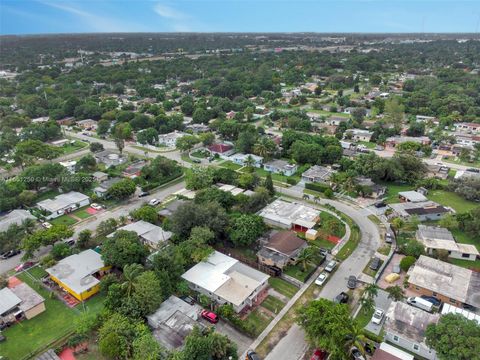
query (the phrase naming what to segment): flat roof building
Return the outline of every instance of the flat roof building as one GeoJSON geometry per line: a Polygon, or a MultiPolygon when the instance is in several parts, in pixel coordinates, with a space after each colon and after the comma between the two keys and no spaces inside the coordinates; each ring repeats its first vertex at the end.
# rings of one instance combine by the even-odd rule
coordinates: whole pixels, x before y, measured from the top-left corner
{"type": "Polygon", "coordinates": [[[317,165],[314,165],[303,173],[302,176],[302,180],[306,182],[309,182],[324,183],[328,184],[330,179],[332,175],[335,171],[329,168],[317,165]]]}
{"type": "Polygon", "coordinates": [[[36,218],[29,212],[25,210],[20,209],[16,209],[14,210],[0,218],[0,232],[4,232],[7,231],[10,226],[14,224],[17,225],[21,225],[23,221],[28,220],[26,219],[36,220],[36,218]]]}
{"type": "Polygon", "coordinates": [[[48,199],[41,201],[37,203],[37,207],[47,213],[46,219],[51,219],[56,218],[69,212],[89,204],[90,200],[89,196],[83,194],[75,191],[72,191],[67,193],[58,195],[53,199],[48,199]]]}
{"type": "Polygon", "coordinates": [[[451,212],[452,210],[432,201],[426,201],[424,202],[416,202],[418,203],[409,202],[389,204],[388,206],[393,210],[393,216],[398,216],[404,218],[408,218],[412,216],[417,216],[421,221],[430,220],[437,220],[441,218],[446,214],[451,212]]]}
{"type": "Polygon", "coordinates": [[[406,191],[402,192],[399,192],[398,195],[401,200],[405,202],[411,202],[415,203],[429,201],[427,200],[429,199],[419,192],[415,191],[406,191]]]}
{"type": "MultiPolygon", "coordinates": [[[[121,230],[126,231],[132,231],[136,233],[144,244],[148,246],[153,249],[157,249],[163,246],[172,236],[172,232],[164,231],[161,227],[142,220],[120,227],[117,231],[121,230]]],[[[109,237],[113,236],[113,234],[110,234],[109,237]]]]}
{"type": "Polygon", "coordinates": [[[293,202],[288,202],[283,200],[277,199],[260,211],[259,215],[263,218],[265,222],[273,226],[304,232],[314,227],[319,220],[320,211],[314,208],[301,204],[293,202]]]}

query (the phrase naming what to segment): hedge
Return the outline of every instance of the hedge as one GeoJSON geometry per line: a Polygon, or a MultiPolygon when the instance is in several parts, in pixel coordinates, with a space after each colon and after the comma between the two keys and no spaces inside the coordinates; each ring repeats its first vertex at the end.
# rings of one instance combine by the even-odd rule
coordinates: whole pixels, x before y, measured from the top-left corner
{"type": "Polygon", "coordinates": [[[306,189],[312,190],[323,193],[324,192],[328,189],[332,190],[331,189],[328,185],[316,183],[306,183],[305,186],[306,189]]]}

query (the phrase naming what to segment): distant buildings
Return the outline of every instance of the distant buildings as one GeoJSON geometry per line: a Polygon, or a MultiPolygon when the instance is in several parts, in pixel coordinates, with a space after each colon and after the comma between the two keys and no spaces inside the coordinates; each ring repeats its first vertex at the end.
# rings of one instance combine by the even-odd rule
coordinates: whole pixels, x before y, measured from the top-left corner
{"type": "Polygon", "coordinates": [[[8,230],[9,227],[15,224],[20,226],[21,225],[23,221],[28,220],[26,219],[36,220],[36,218],[29,212],[25,210],[19,209],[15,209],[17,210],[13,210],[9,213],[1,217],[0,218],[0,232],[4,232],[8,230]]]}
{"type": "Polygon", "coordinates": [[[235,259],[216,251],[205,260],[199,263],[182,275],[182,278],[187,281],[192,289],[207,296],[213,300],[220,304],[231,304],[237,313],[255,305],[264,298],[269,276],[242,263],[235,259]]]}
{"type": "Polygon", "coordinates": [[[387,190],[386,186],[380,185],[375,183],[369,178],[361,176],[359,176],[354,179],[354,181],[357,187],[363,188],[366,191],[363,191],[364,195],[364,196],[369,197],[376,199],[380,198],[384,196],[387,190]]]}
{"type": "Polygon", "coordinates": [[[372,136],[373,136],[373,132],[367,131],[368,130],[356,129],[350,129],[346,131],[346,134],[350,134],[352,139],[352,140],[359,141],[368,142],[370,141],[372,136]]]}
{"type": "Polygon", "coordinates": [[[163,146],[171,148],[175,148],[177,140],[189,134],[187,134],[183,132],[176,131],[166,134],[160,134],[158,137],[158,145],[163,146]]]}
{"type": "Polygon", "coordinates": [[[226,143],[216,143],[218,144],[213,144],[208,147],[208,149],[213,155],[217,154],[223,158],[227,158],[232,155],[235,151],[233,145],[226,143]]]}
{"type": "Polygon", "coordinates": [[[93,189],[94,194],[99,197],[104,198],[110,188],[111,187],[117,183],[122,180],[122,178],[116,177],[117,178],[112,178],[104,181],[99,184],[98,186],[93,189]]]}
{"type": "Polygon", "coordinates": [[[263,157],[251,154],[246,154],[238,153],[230,156],[230,160],[235,163],[242,166],[246,166],[250,161],[253,167],[261,168],[262,167],[263,157]]]}
{"type": "Polygon", "coordinates": [[[127,160],[126,156],[122,155],[121,156],[119,152],[108,150],[103,150],[105,151],[98,152],[94,154],[95,160],[96,158],[97,163],[104,164],[106,168],[112,167],[113,166],[117,166],[125,163],[127,160]]]}
{"type": "Polygon", "coordinates": [[[293,164],[289,164],[287,161],[283,160],[273,160],[264,164],[264,170],[270,172],[287,176],[291,176],[295,174],[298,168],[297,165],[293,164]]]}
{"type": "Polygon", "coordinates": [[[472,134],[479,134],[480,132],[480,123],[470,123],[462,122],[460,123],[455,123],[454,125],[456,130],[459,131],[466,132],[472,134]]]}

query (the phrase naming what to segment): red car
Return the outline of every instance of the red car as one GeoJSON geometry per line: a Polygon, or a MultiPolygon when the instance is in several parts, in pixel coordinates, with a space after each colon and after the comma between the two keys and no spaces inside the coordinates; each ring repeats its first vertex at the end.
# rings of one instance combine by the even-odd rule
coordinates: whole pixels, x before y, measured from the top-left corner
{"type": "Polygon", "coordinates": [[[25,270],[29,268],[30,268],[35,265],[35,263],[30,261],[21,264],[16,267],[15,266],[15,271],[18,272],[25,270]]]}
{"type": "Polygon", "coordinates": [[[314,352],[311,357],[310,360],[325,360],[327,357],[327,352],[323,351],[325,350],[315,349],[314,352]]]}
{"type": "Polygon", "coordinates": [[[206,310],[202,310],[201,315],[202,317],[211,323],[214,324],[218,323],[219,319],[217,315],[214,313],[210,311],[206,310]]]}

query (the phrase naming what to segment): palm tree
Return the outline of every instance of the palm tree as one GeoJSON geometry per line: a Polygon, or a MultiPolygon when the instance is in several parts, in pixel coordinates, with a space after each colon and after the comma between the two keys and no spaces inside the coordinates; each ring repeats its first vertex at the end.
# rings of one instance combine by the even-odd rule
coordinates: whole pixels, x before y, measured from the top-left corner
{"type": "Polygon", "coordinates": [[[306,271],[307,269],[307,262],[311,260],[315,254],[315,251],[313,247],[306,247],[308,248],[304,248],[300,253],[297,259],[298,261],[302,263],[303,271],[306,271]]]}
{"type": "Polygon", "coordinates": [[[366,351],[364,346],[367,341],[367,337],[365,336],[362,328],[353,320],[349,325],[348,323],[349,334],[345,342],[345,348],[348,354],[354,346],[358,348],[361,353],[365,356],[366,351]]]}
{"type": "Polygon", "coordinates": [[[249,168],[253,168],[253,167],[255,163],[255,162],[251,155],[248,155],[246,159],[245,160],[245,166],[249,168]]]}
{"type": "Polygon", "coordinates": [[[135,287],[135,281],[136,279],[140,274],[143,270],[142,266],[138,264],[129,264],[124,267],[123,272],[123,277],[124,281],[121,285],[124,290],[125,290],[127,297],[131,296],[135,287]]]}
{"type": "Polygon", "coordinates": [[[32,234],[34,231],[36,227],[36,223],[35,220],[26,218],[28,219],[26,219],[23,220],[21,226],[26,233],[28,234],[32,234]]]}
{"type": "Polygon", "coordinates": [[[310,196],[308,194],[304,194],[303,197],[304,200],[310,200],[310,196]]]}
{"type": "Polygon", "coordinates": [[[373,299],[377,296],[378,292],[378,286],[375,284],[368,284],[365,289],[364,294],[367,298],[373,299]]]}
{"type": "Polygon", "coordinates": [[[402,218],[398,217],[397,217],[392,220],[393,229],[394,227],[396,237],[398,237],[400,233],[400,231],[404,225],[404,221],[402,218]]]}
{"type": "Polygon", "coordinates": [[[388,297],[389,299],[393,299],[395,301],[401,301],[404,297],[404,291],[400,286],[396,285],[397,286],[391,286],[386,288],[385,290],[389,293],[388,297]]]}

